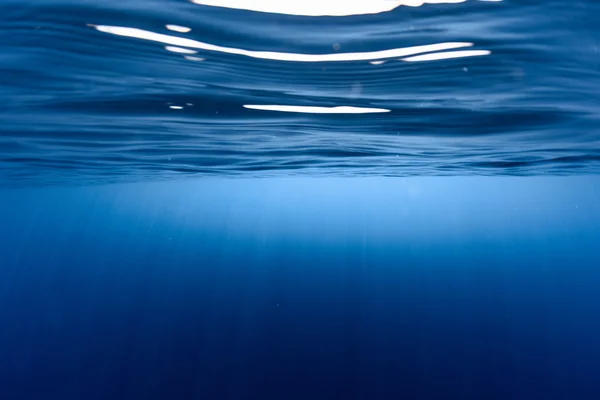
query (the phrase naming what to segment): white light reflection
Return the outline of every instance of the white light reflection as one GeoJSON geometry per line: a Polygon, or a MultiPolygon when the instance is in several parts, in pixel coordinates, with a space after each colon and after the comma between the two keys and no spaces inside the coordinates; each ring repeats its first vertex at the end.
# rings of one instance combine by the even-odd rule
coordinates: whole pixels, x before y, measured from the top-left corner
{"type": "Polygon", "coordinates": [[[168,51],[183,54],[196,54],[197,52],[196,50],[192,50],[190,49],[173,46],[165,46],[165,49],[168,51]]]}
{"type": "Polygon", "coordinates": [[[469,50],[467,51],[456,51],[433,53],[420,55],[411,57],[403,58],[402,61],[414,62],[423,61],[430,61],[447,59],[478,56],[488,55],[492,52],[488,50],[469,50]]]}
{"type": "Polygon", "coordinates": [[[187,33],[191,31],[191,28],[177,25],[172,25],[168,24],[170,25],[166,25],[166,28],[172,31],[183,33],[187,33]]]}
{"type": "Polygon", "coordinates": [[[192,56],[184,56],[184,58],[190,61],[194,61],[199,62],[205,61],[205,58],[198,57],[192,56]]]}
{"type": "Polygon", "coordinates": [[[172,46],[192,48],[263,59],[283,61],[310,62],[368,61],[380,59],[404,57],[426,52],[439,51],[472,46],[471,42],[450,42],[369,52],[321,54],[306,54],[263,51],[256,51],[219,46],[185,38],[157,33],[135,28],[99,25],[90,25],[99,31],[115,35],[135,38],[157,42],[172,46]]]}
{"type": "Polygon", "coordinates": [[[244,108],[250,109],[272,111],[303,113],[330,114],[354,114],[377,113],[382,113],[389,112],[392,110],[379,108],[368,108],[348,106],[323,107],[313,106],[300,106],[278,105],[244,105],[244,108]]]}
{"type": "Polygon", "coordinates": [[[406,6],[417,7],[427,4],[458,3],[464,2],[467,0],[301,0],[297,1],[287,0],[191,0],[191,2],[201,5],[237,9],[261,12],[306,16],[344,16],[381,13],[390,11],[400,6],[406,6]]]}

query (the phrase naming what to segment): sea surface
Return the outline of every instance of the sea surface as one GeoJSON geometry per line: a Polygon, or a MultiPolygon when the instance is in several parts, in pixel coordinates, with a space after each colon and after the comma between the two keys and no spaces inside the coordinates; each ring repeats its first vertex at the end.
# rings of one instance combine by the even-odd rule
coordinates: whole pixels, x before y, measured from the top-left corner
{"type": "Polygon", "coordinates": [[[308,1],[66,0],[3,1],[0,22],[0,95],[4,101],[0,113],[0,166],[4,185],[82,184],[211,176],[271,177],[275,176],[568,175],[598,173],[600,164],[599,95],[600,79],[600,29],[597,22],[600,3],[591,0],[419,1],[381,0],[365,1],[308,1]]]}
{"type": "Polygon", "coordinates": [[[600,400],[600,1],[467,0],[0,0],[0,271],[0,400],[600,400]]]}

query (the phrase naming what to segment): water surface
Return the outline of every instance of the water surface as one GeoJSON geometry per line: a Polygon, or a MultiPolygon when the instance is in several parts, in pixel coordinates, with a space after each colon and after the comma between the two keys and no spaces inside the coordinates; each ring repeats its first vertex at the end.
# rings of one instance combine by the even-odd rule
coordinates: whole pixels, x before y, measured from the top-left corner
{"type": "Polygon", "coordinates": [[[313,176],[508,175],[597,173],[600,162],[598,98],[599,77],[598,46],[600,35],[595,16],[600,13],[600,4],[593,1],[443,1],[438,4],[381,0],[368,2],[308,1],[300,4],[263,2],[158,0],[99,1],[95,0],[21,1],[6,0],[0,20],[0,92],[5,102],[0,114],[0,164],[3,180],[9,184],[29,184],[131,181],[213,175],[238,176],[308,175],[313,176]]]}

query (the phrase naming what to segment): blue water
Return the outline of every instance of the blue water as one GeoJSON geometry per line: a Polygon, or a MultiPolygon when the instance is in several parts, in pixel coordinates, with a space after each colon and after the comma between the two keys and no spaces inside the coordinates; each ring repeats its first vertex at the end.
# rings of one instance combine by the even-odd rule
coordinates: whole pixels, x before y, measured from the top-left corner
{"type": "Polygon", "coordinates": [[[599,3],[592,1],[509,1],[455,0],[433,4],[410,0],[335,1],[137,0],[3,0],[0,6],[0,232],[0,400],[162,399],[221,400],[398,400],[600,400],[600,250],[599,3]]]}
{"type": "Polygon", "coordinates": [[[600,160],[598,100],[599,75],[597,17],[600,5],[592,0],[558,1],[467,1],[456,4],[426,4],[419,7],[400,6],[385,13],[337,17],[278,14],[199,5],[185,0],[71,1],[6,1],[0,21],[0,94],[3,99],[0,151],[4,182],[15,184],[133,181],[210,175],[223,176],[315,176],[509,175],[597,173],[600,160]],[[353,54],[449,43],[468,44],[453,51],[490,51],[489,55],[410,63],[397,56],[353,61],[353,54]],[[243,105],[340,106],[386,109],[390,112],[355,115],[296,113],[248,109],[243,105]],[[198,53],[184,54],[166,50],[168,42],[99,31],[97,27],[129,28],[201,43],[200,47],[174,46],[198,53]],[[283,61],[269,55],[256,59],[255,52],[316,55],[349,54],[348,61],[283,61]],[[186,33],[169,30],[167,24],[192,29],[186,33]],[[220,46],[226,50],[205,50],[206,46],[220,46]]]}

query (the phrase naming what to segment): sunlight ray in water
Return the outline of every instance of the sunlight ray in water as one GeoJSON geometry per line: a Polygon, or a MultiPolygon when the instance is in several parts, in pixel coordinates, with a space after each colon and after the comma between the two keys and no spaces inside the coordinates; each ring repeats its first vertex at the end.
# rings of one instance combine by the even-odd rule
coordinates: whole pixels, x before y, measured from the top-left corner
{"type": "Polygon", "coordinates": [[[270,111],[290,112],[301,113],[330,114],[354,114],[377,113],[382,113],[389,112],[392,110],[379,108],[368,108],[348,106],[323,107],[313,106],[301,106],[279,105],[244,105],[245,108],[250,109],[270,111]]]}
{"type": "Polygon", "coordinates": [[[375,14],[390,11],[400,6],[418,7],[427,4],[456,3],[462,3],[467,0],[363,0],[359,1],[355,0],[307,0],[297,1],[251,0],[190,0],[195,4],[260,12],[284,14],[304,16],[344,16],[370,14],[375,14]]]}
{"type": "Polygon", "coordinates": [[[309,54],[257,51],[220,46],[206,43],[195,40],[173,36],[135,28],[100,25],[90,25],[99,31],[115,35],[135,38],[162,43],[173,46],[190,48],[246,56],[254,58],[282,61],[313,62],[365,61],[389,58],[404,57],[426,52],[439,51],[472,46],[471,42],[449,42],[368,52],[342,53],[318,54],[309,54]]]}

